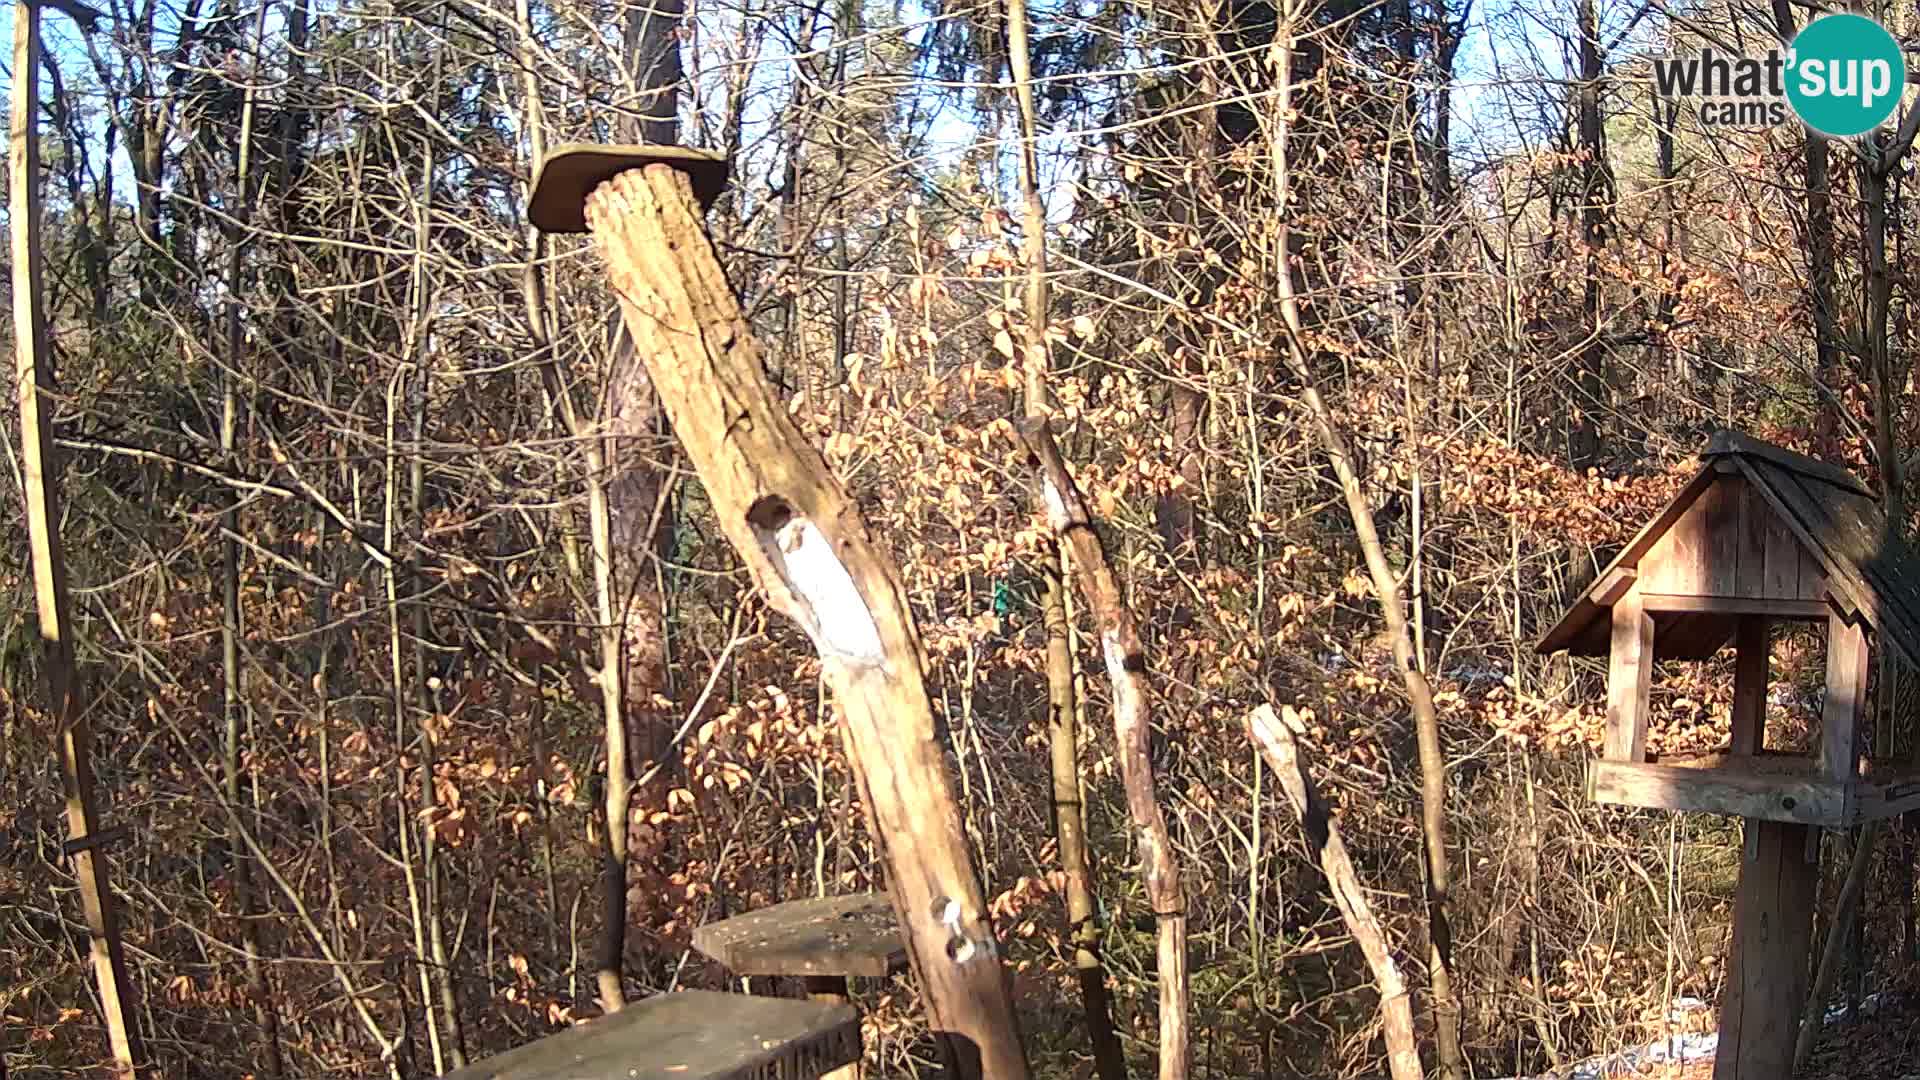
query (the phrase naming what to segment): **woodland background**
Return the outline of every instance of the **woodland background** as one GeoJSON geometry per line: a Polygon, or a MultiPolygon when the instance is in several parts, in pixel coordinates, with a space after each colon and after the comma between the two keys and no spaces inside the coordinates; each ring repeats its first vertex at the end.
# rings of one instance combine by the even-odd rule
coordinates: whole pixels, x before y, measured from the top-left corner
{"type": "MultiPolygon", "coordinates": [[[[1647,56],[1706,43],[1761,49],[1818,5],[1606,0],[1036,0],[1027,14],[1050,295],[1042,328],[1026,314],[1020,115],[1003,6],[858,0],[364,0],[114,0],[91,35],[48,15],[45,231],[71,575],[107,822],[131,829],[110,854],[147,1042],[172,1077],[384,1075],[428,1076],[597,1014],[609,948],[625,996],[729,981],[687,948],[691,926],[780,900],[879,885],[811,649],[750,590],[663,428],[615,409],[613,304],[585,241],[530,232],[523,197],[540,148],[570,141],[676,141],[729,153],[735,176],[710,225],[783,391],[902,563],[931,659],[931,683],[1040,1076],[1090,1076],[1051,805],[1042,525],[1005,420],[1021,409],[1018,354],[1044,343],[1056,423],[1149,643],[1160,789],[1190,894],[1197,1076],[1363,1076],[1380,1060],[1374,993],[1297,829],[1248,743],[1242,721],[1261,702],[1291,705],[1401,963],[1424,986],[1427,930],[1416,735],[1348,512],[1282,345],[1282,294],[1297,296],[1313,378],[1347,441],[1438,697],[1462,1048],[1478,1075],[1525,1074],[1663,1034],[1672,997],[1717,998],[1739,842],[1731,822],[1598,809],[1580,794],[1581,764],[1599,743],[1603,672],[1530,647],[1580,586],[1677,487],[1709,432],[1730,425],[1855,468],[1908,528],[1916,431],[1909,132],[1829,145],[1795,127],[1709,132],[1653,93],[1647,56]],[[620,911],[605,902],[609,806],[627,852],[620,911]],[[628,750],[631,802],[606,797],[609,720],[628,750]],[[610,461],[600,424],[629,434],[610,461]]],[[[93,1074],[105,1052],[46,731],[24,529],[0,544],[0,1055],[15,1080],[93,1074]]],[[[1151,1060],[1153,956],[1094,648],[1075,641],[1079,753],[1102,956],[1135,1072],[1151,1060]]],[[[1884,842],[1844,998],[1915,984],[1915,831],[1884,842]]],[[[1665,666],[1656,678],[1655,749],[1724,742],[1731,678],[1716,665],[1665,666]]],[[[888,1076],[933,1072],[910,981],[862,985],[870,1063],[888,1076]]],[[[1808,725],[1818,713],[1819,644],[1788,637],[1776,646],[1775,723],[1808,725]]],[[[1847,1076],[1917,1055],[1910,1026],[1848,1051],[1847,1076]]],[[[18,502],[17,417],[0,479],[18,502]]],[[[1920,29],[1905,6],[1881,12],[1898,34],[1920,29]]],[[[1882,677],[1880,731],[1903,714],[1882,677]]],[[[1846,852],[1829,844],[1829,899],[1846,852]]]]}

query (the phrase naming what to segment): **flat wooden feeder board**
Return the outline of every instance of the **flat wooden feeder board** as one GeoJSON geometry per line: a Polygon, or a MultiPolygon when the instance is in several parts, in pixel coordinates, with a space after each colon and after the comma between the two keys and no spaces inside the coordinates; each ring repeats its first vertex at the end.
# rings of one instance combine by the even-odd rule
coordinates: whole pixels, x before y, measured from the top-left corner
{"type": "Polygon", "coordinates": [[[1847,471],[1738,433],[1720,432],[1702,454],[1703,467],[1599,575],[1538,645],[1539,652],[1610,657],[1604,753],[1588,770],[1588,793],[1596,802],[1633,807],[1725,814],[1744,818],[1746,834],[1715,1080],[1776,1079],[1791,1075],[1794,1041],[1808,986],[1811,921],[1818,876],[1818,828],[1844,828],[1920,808],[1920,775],[1863,759],[1855,735],[1866,705],[1870,629],[1878,643],[1909,667],[1920,661],[1920,556],[1889,527],[1871,491],[1847,471]],[[1716,754],[1658,757],[1646,751],[1652,670],[1657,659],[1707,659],[1732,642],[1736,656],[1730,745],[1716,754]],[[1766,714],[1772,625],[1777,622],[1824,623],[1827,633],[1826,684],[1816,753],[1794,754],[1767,745],[1766,714]]]}
{"type": "Polygon", "coordinates": [[[785,902],[697,928],[691,936],[694,947],[740,976],[885,977],[907,969],[907,956],[894,911],[886,897],[872,893],[785,902]]]}
{"type": "Polygon", "coordinates": [[[858,1060],[860,1052],[859,1020],[852,1007],[809,1001],[698,991],[685,991],[657,996],[447,1075],[447,1080],[797,1080],[817,1077],[858,1060]]]}

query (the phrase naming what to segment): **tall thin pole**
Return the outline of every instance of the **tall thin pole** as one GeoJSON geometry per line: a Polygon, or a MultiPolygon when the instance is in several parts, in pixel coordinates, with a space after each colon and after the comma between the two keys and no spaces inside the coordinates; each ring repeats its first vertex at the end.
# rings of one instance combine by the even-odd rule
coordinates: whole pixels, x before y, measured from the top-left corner
{"type": "Polygon", "coordinates": [[[40,158],[37,130],[41,45],[37,7],[25,2],[15,4],[10,134],[11,251],[16,357],[16,385],[21,421],[25,497],[33,575],[49,702],[65,784],[70,840],[79,846],[72,857],[90,935],[90,948],[117,1075],[132,1080],[145,1062],[121,945],[105,853],[99,845],[90,734],[72,639],[71,609],[58,527],[60,516],[49,395],[53,382],[42,293],[40,158]]]}

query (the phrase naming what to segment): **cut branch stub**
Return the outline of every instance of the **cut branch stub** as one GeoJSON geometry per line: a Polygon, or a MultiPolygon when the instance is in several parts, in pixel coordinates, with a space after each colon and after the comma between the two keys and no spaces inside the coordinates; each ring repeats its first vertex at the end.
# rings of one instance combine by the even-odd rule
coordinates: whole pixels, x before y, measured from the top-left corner
{"type": "Polygon", "coordinates": [[[921,645],[897,570],[815,447],[796,426],[765,376],[761,356],[700,219],[693,182],[675,163],[654,161],[612,176],[587,197],[585,220],[606,262],[625,320],[680,441],[709,495],[720,526],[772,606],[801,625],[813,639],[843,715],[847,748],[874,842],[887,862],[889,893],[951,1075],[1023,1080],[1029,1074],[986,906],[927,697],[921,645]]]}

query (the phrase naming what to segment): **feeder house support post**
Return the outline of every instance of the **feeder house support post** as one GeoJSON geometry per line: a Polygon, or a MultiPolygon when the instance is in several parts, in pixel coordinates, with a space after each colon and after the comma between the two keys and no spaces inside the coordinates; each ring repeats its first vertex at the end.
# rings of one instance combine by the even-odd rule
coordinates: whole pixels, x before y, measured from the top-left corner
{"type": "MultiPolygon", "coordinates": [[[[1716,1058],[1714,1080],[1771,1080],[1790,1075],[1799,1015],[1807,993],[1812,922],[1818,880],[1817,831],[1810,826],[1748,818],[1743,821],[1745,837],[1720,1025],[1720,1051],[1716,1058]]],[[[1764,728],[1770,665],[1768,620],[1747,615],[1737,624],[1732,753],[1757,756],[1765,746],[1764,728]]]]}
{"type": "Polygon", "coordinates": [[[1820,747],[1821,772],[1830,778],[1843,781],[1853,779],[1856,772],[1855,732],[1865,705],[1869,652],[1864,626],[1847,620],[1836,612],[1828,620],[1826,692],[1822,716],[1820,747]]]}
{"type": "Polygon", "coordinates": [[[1606,759],[1637,763],[1644,760],[1650,696],[1650,683],[1654,662],[1654,626],[1652,618],[1644,610],[1641,596],[1637,589],[1629,589],[1613,605],[1608,692],[1607,729],[1604,755],[1606,759]]]}

